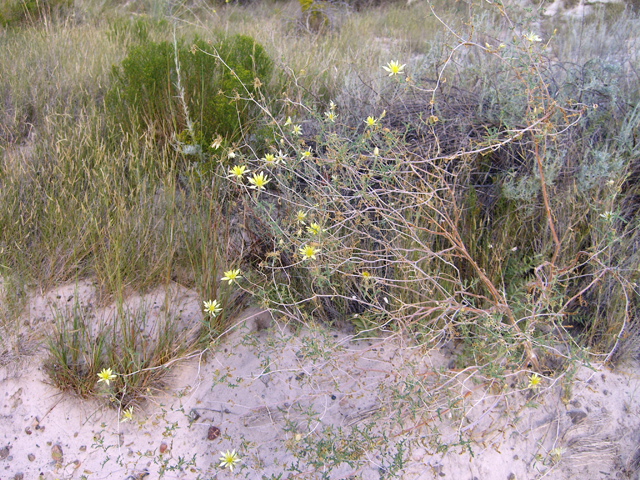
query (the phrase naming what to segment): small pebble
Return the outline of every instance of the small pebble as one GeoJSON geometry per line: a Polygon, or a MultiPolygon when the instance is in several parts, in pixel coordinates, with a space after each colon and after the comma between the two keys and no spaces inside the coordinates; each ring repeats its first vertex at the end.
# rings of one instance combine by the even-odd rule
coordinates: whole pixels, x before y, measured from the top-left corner
{"type": "Polygon", "coordinates": [[[573,424],[578,424],[582,422],[587,416],[587,413],[581,410],[571,410],[567,412],[567,414],[571,419],[573,424]]]}
{"type": "Polygon", "coordinates": [[[51,447],[51,456],[53,460],[57,463],[63,463],[63,451],[61,446],[57,444],[51,447]]]}
{"type": "Polygon", "coordinates": [[[32,462],[35,460],[35,455],[31,453],[29,454],[28,455],[28,459],[31,463],[32,462]]]}
{"type": "Polygon", "coordinates": [[[411,457],[413,461],[418,461],[422,459],[426,454],[426,449],[419,447],[421,448],[417,448],[412,452],[411,457]]]}
{"type": "Polygon", "coordinates": [[[10,450],[8,446],[6,446],[0,449],[0,460],[2,460],[6,459],[9,455],[10,450]]]}

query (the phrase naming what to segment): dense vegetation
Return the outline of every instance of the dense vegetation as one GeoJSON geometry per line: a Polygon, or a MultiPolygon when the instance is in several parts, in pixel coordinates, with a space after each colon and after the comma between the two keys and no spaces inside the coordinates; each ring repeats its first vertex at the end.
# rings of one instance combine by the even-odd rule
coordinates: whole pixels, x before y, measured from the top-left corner
{"type": "Polygon", "coordinates": [[[420,344],[435,345],[453,339],[465,346],[459,361],[515,370],[529,366],[543,372],[556,371],[586,350],[596,359],[610,361],[637,355],[640,247],[640,96],[638,18],[617,6],[603,7],[585,19],[546,19],[530,8],[483,5],[326,3],[302,1],[209,5],[204,2],[127,2],[97,7],[91,2],[23,2],[0,10],[0,206],[0,272],[3,278],[2,339],[6,349],[20,340],[21,326],[14,321],[29,292],[82,278],[94,278],[104,302],[123,299],[127,292],[175,282],[196,290],[204,301],[217,300],[194,336],[168,322],[151,341],[136,334],[145,314],[120,311],[114,324],[92,333],[81,306],[60,317],[48,368],[55,383],[87,396],[94,392],[97,372],[109,365],[131,376],[119,386],[125,406],[154,378],[134,373],[217,339],[247,296],[287,320],[303,323],[323,322],[364,336],[399,330],[420,344]],[[126,338],[127,356],[118,350],[116,338],[126,338]]]}

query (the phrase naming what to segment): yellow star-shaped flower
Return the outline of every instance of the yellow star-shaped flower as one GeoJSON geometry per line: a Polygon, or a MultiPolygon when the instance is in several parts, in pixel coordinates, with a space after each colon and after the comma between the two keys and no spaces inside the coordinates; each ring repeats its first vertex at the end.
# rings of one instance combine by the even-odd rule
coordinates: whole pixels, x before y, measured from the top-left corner
{"type": "Polygon", "coordinates": [[[336,117],[337,119],[338,114],[337,114],[332,110],[324,113],[325,116],[327,117],[328,121],[336,123],[335,122],[336,117]]]}
{"type": "Polygon", "coordinates": [[[399,62],[395,61],[390,61],[387,65],[382,67],[384,69],[388,72],[389,72],[389,76],[395,76],[404,73],[403,71],[406,64],[400,65],[399,62]]]}
{"type": "Polygon", "coordinates": [[[297,223],[304,225],[305,224],[305,220],[307,216],[307,213],[302,210],[299,210],[296,215],[296,219],[297,223]]]}
{"type": "Polygon", "coordinates": [[[263,159],[266,164],[269,165],[274,165],[278,163],[276,158],[275,155],[268,153],[267,153],[263,159]]]}
{"type": "Polygon", "coordinates": [[[236,270],[231,270],[224,272],[224,276],[221,279],[221,281],[226,281],[230,284],[229,285],[241,278],[242,278],[240,269],[234,269],[236,270]]]}
{"type": "Polygon", "coordinates": [[[254,175],[248,180],[252,185],[250,188],[259,190],[263,190],[270,181],[270,179],[265,176],[263,172],[254,175]]]}
{"type": "Polygon", "coordinates": [[[220,452],[221,456],[219,457],[220,462],[219,466],[223,468],[227,468],[232,472],[236,464],[240,462],[240,460],[235,450],[229,452],[228,450],[225,452],[220,452]]]}
{"type": "Polygon", "coordinates": [[[528,389],[536,389],[539,384],[541,380],[541,379],[536,372],[529,377],[528,389]]]}
{"type": "Polygon", "coordinates": [[[98,383],[102,382],[106,383],[107,387],[110,383],[110,381],[114,381],[117,376],[116,373],[115,375],[109,367],[108,369],[104,369],[97,375],[99,378],[98,383]]]}
{"type": "Polygon", "coordinates": [[[127,409],[122,411],[123,416],[121,421],[122,423],[124,422],[131,421],[133,418],[133,407],[131,406],[130,405],[127,409]]]}
{"type": "Polygon", "coordinates": [[[246,166],[242,166],[236,165],[229,170],[229,175],[230,177],[234,177],[239,180],[242,179],[242,178],[245,173],[249,173],[249,170],[246,169],[246,166]]]}
{"type": "Polygon", "coordinates": [[[374,117],[370,116],[368,116],[364,123],[369,127],[373,127],[376,126],[378,121],[374,117]]]}
{"type": "Polygon", "coordinates": [[[322,230],[321,226],[317,223],[313,222],[315,223],[312,223],[306,228],[308,232],[312,234],[313,235],[318,235],[322,230]]]}
{"type": "Polygon", "coordinates": [[[221,311],[221,307],[219,303],[215,299],[211,301],[204,301],[204,306],[205,312],[209,314],[214,318],[215,318],[217,314],[221,311]]]}
{"type": "Polygon", "coordinates": [[[311,259],[316,259],[316,254],[320,254],[320,249],[310,245],[306,245],[300,248],[300,253],[302,256],[304,260],[311,259]]]}

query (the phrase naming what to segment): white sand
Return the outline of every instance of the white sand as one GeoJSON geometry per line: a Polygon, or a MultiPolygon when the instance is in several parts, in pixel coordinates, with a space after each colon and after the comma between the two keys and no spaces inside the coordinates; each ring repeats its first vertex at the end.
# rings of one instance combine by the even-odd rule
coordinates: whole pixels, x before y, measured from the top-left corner
{"type": "MultiPolygon", "coordinates": [[[[506,383],[481,378],[475,369],[453,370],[453,352],[412,347],[395,338],[355,341],[345,333],[305,328],[293,334],[291,327],[275,322],[265,330],[268,314],[250,308],[237,319],[238,327],[205,356],[197,355],[172,365],[167,388],[150,396],[134,413],[133,422],[118,422],[123,413],[107,406],[107,396],[87,402],[50,386],[42,368],[46,355],[45,340],[52,327],[53,305],[62,310],[78,299],[87,306],[95,303],[93,287],[88,281],[67,286],[30,298],[19,331],[2,339],[13,347],[0,355],[0,480],[16,478],[32,479],[231,478],[321,478],[324,470],[331,470],[328,478],[382,478],[403,440],[404,463],[395,477],[407,480],[445,479],[464,480],[637,478],[640,459],[639,370],[636,364],[612,373],[608,368],[580,366],[572,377],[544,378],[535,392],[527,388],[527,373],[505,377],[506,383]],[[309,462],[333,448],[350,450],[358,463],[330,467],[331,454],[314,466],[309,462]],[[241,460],[233,473],[218,467],[220,451],[238,450],[241,460]],[[353,427],[369,432],[370,443],[352,432],[353,427]],[[213,440],[206,439],[213,426],[222,434],[213,440]],[[298,469],[291,469],[306,448],[298,469]]],[[[195,293],[175,286],[170,301],[179,307],[182,322],[196,325],[201,319],[200,303],[195,293]]],[[[150,318],[160,318],[164,296],[158,291],[128,300],[133,309],[143,303],[151,310],[150,318]]],[[[96,309],[97,318],[108,316],[113,307],[96,309]]]]}

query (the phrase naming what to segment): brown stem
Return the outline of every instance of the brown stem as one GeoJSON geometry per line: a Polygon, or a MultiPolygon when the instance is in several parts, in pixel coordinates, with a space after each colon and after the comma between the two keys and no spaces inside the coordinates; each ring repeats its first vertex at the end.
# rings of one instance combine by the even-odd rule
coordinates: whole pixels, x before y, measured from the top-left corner
{"type": "MultiPolygon", "coordinates": [[[[493,283],[486,275],[480,267],[471,257],[462,241],[458,236],[456,231],[454,240],[463,257],[471,264],[485,287],[490,293],[494,300],[496,307],[506,314],[510,324],[518,333],[522,333],[514,317],[511,309],[505,300],[496,289],[493,283]]],[[[523,343],[527,360],[536,370],[540,369],[537,356],[533,350],[531,343],[525,339],[523,343]]]]}
{"type": "Polygon", "coordinates": [[[551,261],[552,268],[554,268],[557,257],[560,247],[560,242],[555,229],[551,211],[549,205],[543,170],[542,162],[540,158],[538,146],[538,142],[535,137],[535,134],[532,132],[534,144],[534,152],[539,172],[544,203],[549,227],[551,231],[554,240],[555,246],[554,252],[551,261]]]}

